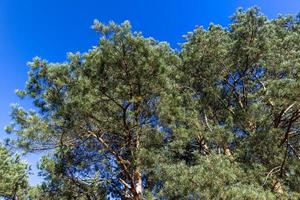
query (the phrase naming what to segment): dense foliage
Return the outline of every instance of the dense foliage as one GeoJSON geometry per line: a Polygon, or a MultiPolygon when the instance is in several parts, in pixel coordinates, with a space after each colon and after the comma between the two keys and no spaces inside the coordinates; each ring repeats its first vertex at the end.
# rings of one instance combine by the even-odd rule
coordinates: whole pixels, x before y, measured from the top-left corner
{"type": "Polygon", "coordinates": [[[256,7],[246,11],[237,9],[229,28],[211,24],[207,29],[199,27],[185,36],[186,40],[179,51],[172,50],[167,44],[158,42],[152,38],[144,38],[141,33],[132,32],[128,22],[118,25],[112,23],[105,25],[96,21],[93,28],[101,35],[100,43],[85,54],[68,54],[69,62],[59,63],[51,63],[36,57],[29,64],[30,70],[26,88],[17,92],[22,97],[31,97],[37,109],[28,111],[17,105],[13,107],[12,117],[14,122],[6,128],[8,132],[16,133],[17,139],[11,143],[28,152],[53,149],[41,162],[40,167],[45,182],[33,190],[33,199],[88,199],[92,200],[110,198],[135,199],[300,199],[300,193],[300,46],[300,21],[298,17],[284,15],[269,21],[256,7]]]}
{"type": "Polygon", "coordinates": [[[13,156],[6,148],[1,145],[0,146],[0,198],[16,200],[26,198],[28,187],[27,176],[28,168],[26,164],[20,161],[19,157],[17,156],[13,156]]]}

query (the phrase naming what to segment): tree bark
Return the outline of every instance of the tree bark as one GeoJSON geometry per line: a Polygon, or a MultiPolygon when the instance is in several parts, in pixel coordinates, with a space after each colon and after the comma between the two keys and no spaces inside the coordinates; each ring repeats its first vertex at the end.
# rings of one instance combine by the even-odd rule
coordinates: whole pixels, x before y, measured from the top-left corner
{"type": "Polygon", "coordinates": [[[283,194],[283,189],[280,182],[279,181],[275,181],[274,179],[273,187],[273,191],[278,194],[283,194]]]}
{"type": "Polygon", "coordinates": [[[223,147],[224,153],[225,155],[229,157],[230,160],[234,160],[234,158],[227,144],[225,143],[223,147]]]}
{"type": "Polygon", "coordinates": [[[138,166],[135,172],[135,188],[136,194],[134,196],[134,200],[141,200],[142,198],[142,177],[141,172],[139,167],[138,166]]]}

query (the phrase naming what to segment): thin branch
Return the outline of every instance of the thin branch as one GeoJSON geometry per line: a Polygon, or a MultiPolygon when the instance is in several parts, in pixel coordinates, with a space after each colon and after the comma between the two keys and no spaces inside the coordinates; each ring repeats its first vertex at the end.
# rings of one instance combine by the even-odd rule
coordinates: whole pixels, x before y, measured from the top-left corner
{"type": "Polygon", "coordinates": [[[278,166],[274,168],[270,171],[269,172],[267,175],[263,184],[263,186],[266,184],[268,179],[271,175],[280,171],[280,169],[278,169],[282,166],[278,166]],[[273,171],[276,170],[275,172],[273,171]]]}

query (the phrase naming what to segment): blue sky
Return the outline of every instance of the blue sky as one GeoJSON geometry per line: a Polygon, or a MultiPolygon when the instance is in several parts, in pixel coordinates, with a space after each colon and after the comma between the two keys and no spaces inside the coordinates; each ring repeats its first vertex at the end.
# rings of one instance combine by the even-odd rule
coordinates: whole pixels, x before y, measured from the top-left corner
{"type": "MultiPolygon", "coordinates": [[[[7,137],[2,128],[10,121],[9,114],[10,110],[9,105],[15,102],[19,102],[26,107],[32,106],[28,101],[20,102],[14,93],[15,88],[23,89],[27,76],[27,72],[28,68],[25,64],[35,56],[44,58],[52,62],[65,61],[67,52],[83,52],[88,50],[92,46],[97,44],[98,36],[95,32],[91,30],[91,25],[94,19],[98,19],[103,22],[107,22],[111,20],[120,23],[126,20],[130,20],[135,31],[142,31],[145,36],[151,36],[161,41],[166,41],[170,43],[172,47],[177,48],[177,44],[183,41],[181,36],[194,29],[195,25],[200,25],[205,27],[211,22],[225,26],[230,22],[229,18],[238,7],[248,8],[255,5],[261,7],[262,11],[270,18],[274,18],[280,13],[285,14],[290,13],[295,14],[300,11],[300,0],[194,0],[117,0],[113,1],[91,0],[8,0],[0,0],[0,139],[7,137]]],[[[30,176],[30,183],[33,185],[38,183],[42,180],[37,176],[35,165],[40,155],[30,154],[23,158],[33,165],[33,175],[30,176]]]]}

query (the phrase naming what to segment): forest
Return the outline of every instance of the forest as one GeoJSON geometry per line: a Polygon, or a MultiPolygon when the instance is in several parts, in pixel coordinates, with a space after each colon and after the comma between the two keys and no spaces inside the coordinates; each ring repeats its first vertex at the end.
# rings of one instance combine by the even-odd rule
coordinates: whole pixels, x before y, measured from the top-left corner
{"type": "Polygon", "coordinates": [[[256,7],[245,10],[239,8],[231,18],[231,23],[225,27],[211,23],[207,28],[199,26],[184,36],[184,41],[178,49],[173,48],[166,42],[160,42],[153,38],[144,37],[142,33],[133,31],[128,20],[119,25],[113,22],[105,24],[95,20],[92,27],[99,35],[99,42],[84,53],[69,53],[65,62],[54,63],[38,57],[32,59],[25,88],[15,92],[22,99],[30,100],[34,106],[27,110],[17,103],[11,107],[11,123],[4,128],[10,136],[0,147],[0,199],[13,200],[99,200],[109,199],[116,200],[162,200],[239,199],[254,200],[281,199],[300,199],[300,15],[282,15],[270,20],[256,7]],[[43,180],[41,184],[32,187],[28,182],[30,167],[16,152],[24,154],[39,152],[44,154],[39,163],[39,173],[43,180]]]}

